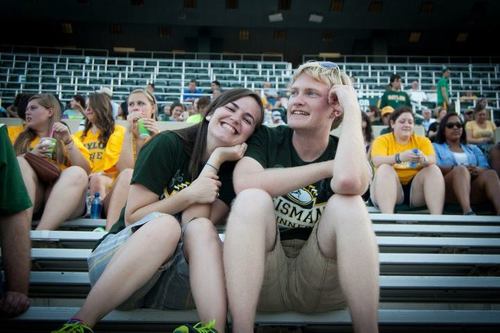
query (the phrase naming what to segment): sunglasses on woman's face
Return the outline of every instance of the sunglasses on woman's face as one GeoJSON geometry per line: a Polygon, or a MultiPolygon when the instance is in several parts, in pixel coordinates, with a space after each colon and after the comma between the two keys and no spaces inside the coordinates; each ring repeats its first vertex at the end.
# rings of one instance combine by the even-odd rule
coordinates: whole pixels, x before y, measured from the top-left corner
{"type": "Polygon", "coordinates": [[[451,129],[455,127],[457,127],[459,129],[463,127],[462,123],[458,122],[449,122],[446,124],[446,128],[451,129]]]}

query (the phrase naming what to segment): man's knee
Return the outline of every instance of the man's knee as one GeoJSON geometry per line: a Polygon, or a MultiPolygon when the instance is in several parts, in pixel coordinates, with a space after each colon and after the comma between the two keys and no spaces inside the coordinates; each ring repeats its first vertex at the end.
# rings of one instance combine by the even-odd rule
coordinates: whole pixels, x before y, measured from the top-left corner
{"type": "Polygon", "coordinates": [[[229,229],[234,226],[257,227],[259,228],[263,226],[262,231],[269,230],[271,228],[275,228],[275,217],[273,201],[271,196],[265,191],[258,189],[248,189],[241,192],[237,197],[231,209],[227,224],[229,229]]]}
{"type": "MultiPolygon", "coordinates": [[[[328,216],[332,216],[332,223],[338,224],[347,223],[356,223],[356,221],[369,221],[369,218],[366,206],[361,196],[354,196],[334,194],[328,201],[328,202],[324,212],[328,212],[328,216]]],[[[329,221],[323,221],[321,223],[327,222],[329,221]]]]}
{"type": "Polygon", "coordinates": [[[248,189],[239,193],[236,198],[232,206],[231,211],[232,214],[244,214],[245,216],[252,215],[262,212],[266,212],[267,213],[274,210],[272,198],[268,193],[262,190],[258,189],[248,189]]]}
{"type": "Polygon", "coordinates": [[[330,197],[327,203],[327,208],[332,209],[351,210],[355,213],[357,213],[353,210],[360,210],[361,209],[366,211],[366,206],[361,196],[357,195],[345,195],[335,194],[330,197]]]}

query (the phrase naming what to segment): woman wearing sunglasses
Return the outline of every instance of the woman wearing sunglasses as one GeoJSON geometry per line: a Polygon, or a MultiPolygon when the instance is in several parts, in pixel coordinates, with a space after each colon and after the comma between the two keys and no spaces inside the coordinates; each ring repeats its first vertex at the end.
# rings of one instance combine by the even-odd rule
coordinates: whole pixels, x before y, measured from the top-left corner
{"type": "Polygon", "coordinates": [[[450,113],[443,118],[440,124],[436,138],[436,143],[433,144],[436,152],[437,162],[444,176],[446,189],[445,202],[450,203],[459,203],[465,215],[475,215],[471,208],[471,204],[481,203],[487,200],[491,201],[496,211],[497,215],[500,215],[500,182],[498,176],[495,171],[489,168],[486,157],[476,145],[466,144],[466,136],[461,119],[455,113],[450,113]]]}

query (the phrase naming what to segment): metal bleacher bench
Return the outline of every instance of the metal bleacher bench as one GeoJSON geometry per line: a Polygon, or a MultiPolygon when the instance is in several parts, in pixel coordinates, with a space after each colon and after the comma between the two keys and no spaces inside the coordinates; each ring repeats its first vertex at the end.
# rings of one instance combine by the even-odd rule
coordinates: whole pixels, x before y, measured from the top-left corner
{"type": "MultiPolygon", "coordinates": [[[[380,250],[380,285],[381,301],[379,311],[379,321],[381,332],[409,331],[414,332],[427,332],[431,328],[439,327],[443,329],[468,331],[495,332],[500,331],[500,216],[468,216],[450,215],[434,216],[426,214],[382,214],[371,208],[370,214],[380,250]]],[[[31,308],[24,314],[12,320],[0,319],[0,326],[8,331],[26,331],[34,325],[40,325],[50,331],[72,316],[82,304],[90,289],[86,259],[97,240],[104,236],[103,232],[89,231],[105,224],[104,220],[77,219],[65,222],[58,231],[31,231],[32,248],[32,270],[30,278],[30,296],[33,301],[31,308]]],[[[95,332],[134,332],[139,331],[164,332],[180,323],[199,321],[195,311],[162,311],[147,309],[130,311],[113,311],[99,322],[95,332]]],[[[305,314],[288,312],[282,313],[257,313],[256,323],[259,327],[274,326],[301,326],[305,332],[351,332],[351,320],[347,309],[325,313],[305,314]]]]}

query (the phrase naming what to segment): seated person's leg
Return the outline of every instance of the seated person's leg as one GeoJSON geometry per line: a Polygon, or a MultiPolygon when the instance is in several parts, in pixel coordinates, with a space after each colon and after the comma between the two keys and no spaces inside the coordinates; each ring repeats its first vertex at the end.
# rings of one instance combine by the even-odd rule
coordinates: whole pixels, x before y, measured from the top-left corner
{"type": "Polygon", "coordinates": [[[207,323],[215,319],[215,326],[218,332],[223,332],[225,328],[227,313],[226,292],[224,274],[222,260],[222,243],[219,237],[217,230],[214,225],[209,219],[203,218],[198,218],[187,223],[184,227],[183,239],[184,245],[184,253],[189,263],[189,275],[191,290],[198,314],[201,321],[207,323]]]}
{"type": "MultiPolygon", "coordinates": [[[[377,315],[379,296],[379,286],[378,281],[379,271],[378,248],[375,236],[365,204],[359,196],[349,196],[335,195],[330,198],[317,228],[316,235],[311,235],[310,238],[316,236],[319,250],[323,257],[337,261],[338,280],[351,314],[355,332],[377,332],[377,315]]],[[[309,257],[309,261],[315,260],[309,257]]],[[[304,289],[304,293],[309,292],[304,289]]]]}
{"type": "Polygon", "coordinates": [[[413,177],[410,198],[410,206],[417,207],[427,205],[428,208],[431,214],[440,215],[442,214],[443,210],[445,194],[445,188],[444,179],[440,169],[434,164],[422,169],[413,177]]]}
{"type": "Polygon", "coordinates": [[[471,212],[470,200],[471,186],[471,180],[470,173],[465,166],[459,165],[461,166],[456,166],[444,176],[445,184],[445,202],[450,203],[459,203],[462,209],[464,214],[471,212]]]}
{"type": "Polygon", "coordinates": [[[380,209],[382,213],[394,213],[394,209],[396,204],[403,202],[403,194],[400,182],[396,172],[392,166],[386,164],[382,164],[376,170],[374,179],[370,187],[371,199],[374,204],[380,209]]]}
{"type": "Polygon", "coordinates": [[[223,255],[229,307],[231,313],[234,332],[253,332],[257,304],[264,276],[264,269],[266,253],[272,250],[275,244],[276,236],[276,225],[272,198],[264,190],[250,189],[241,192],[235,200],[229,216],[225,235],[223,255]]]}
{"type": "Polygon", "coordinates": [[[109,194],[108,194],[103,202],[104,210],[106,214],[106,230],[110,230],[112,226],[119,218],[122,208],[125,207],[127,199],[133,172],[133,169],[125,169],[118,175],[116,180],[109,194]]]}
{"type": "Polygon", "coordinates": [[[89,267],[89,275],[94,279],[92,271],[96,270],[97,275],[102,268],[102,273],[93,286],[83,306],[74,316],[88,325],[92,327],[105,315],[122,304],[133,294],[142,287],[146,285],[158,270],[161,265],[167,262],[174,253],[180,238],[180,229],[178,221],[171,215],[161,215],[149,221],[143,225],[132,234],[130,228],[125,229],[117,235],[127,232],[129,237],[118,247],[110,247],[110,254],[105,251],[107,246],[106,239],[93,253],[104,249],[103,255],[112,257],[108,264],[102,259],[95,260],[95,266],[89,267]],[[104,267],[97,267],[104,264],[104,267]]]}
{"type": "Polygon", "coordinates": [[[88,178],[86,172],[81,168],[77,166],[73,166],[64,170],[52,188],[48,188],[47,199],[44,211],[37,229],[40,230],[55,230],[66,220],[82,216],[85,208],[85,196],[88,183],[88,178]]]}
{"type": "Polygon", "coordinates": [[[89,177],[89,184],[91,196],[93,197],[95,193],[99,192],[102,200],[105,198],[113,181],[114,180],[110,177],[101,173],[91,174],[89,177]]]}
{"type": "Polygon", "coordinates": [[[491,169],[487,169],[482,171],[472,182],[471,195],[471,201],[476,204],[484,202],[486,198],[492,203],[496,211],[496,215],[500,215],[500,181],[498,176],[495,171],[491,169]]]}

